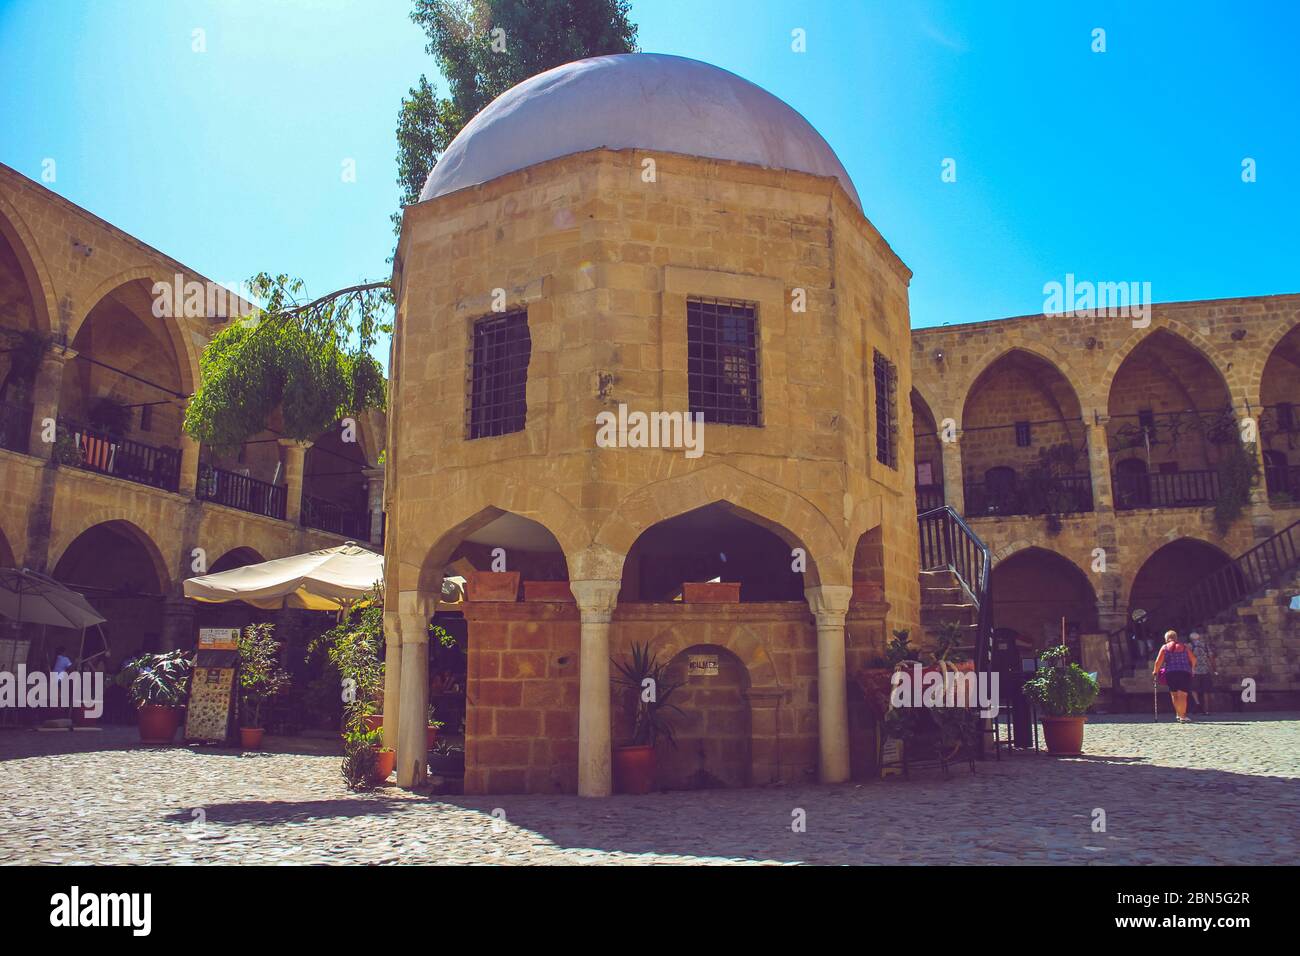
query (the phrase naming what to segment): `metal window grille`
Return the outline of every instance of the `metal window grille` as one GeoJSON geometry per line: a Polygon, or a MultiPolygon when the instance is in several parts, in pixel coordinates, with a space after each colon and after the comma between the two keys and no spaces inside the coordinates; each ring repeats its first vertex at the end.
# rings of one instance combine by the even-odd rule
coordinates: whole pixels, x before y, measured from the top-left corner
{"type": "Polygon", "coordinates": [[[896,398],[897,376],[896,367],[878,352],[873,352],[873,367],[874,389],[876,457],[879,462],[891,468],[897,468],[897,405],[896,398]]]}
{"type": "Polygon", "coordinates": [[[526,310],[481,319],[474,324],[470,349],[469,375],[467,401],[467,438],[472,439],[502,435],[523,430],[526,422],[526,392],[527,372],[531,354],[531,344],[526,310]]]}
{"type": "Polygon", "coordinates": [[[761,426],[761,387],[757,341],[756,307],[753,303],[711,298],[692,298],[687,301],[688,362],[688,384],[690,413],[702,413],[705,422],[734,425],[761,426]]]}
{"type": "Polygon", "coordinates": [[[1019,421],[1015,423],[1015,431],[1016,445],[1019,447],[1030,447],[1032,440],[1031,424],[1027,421],[1019,421]]]}

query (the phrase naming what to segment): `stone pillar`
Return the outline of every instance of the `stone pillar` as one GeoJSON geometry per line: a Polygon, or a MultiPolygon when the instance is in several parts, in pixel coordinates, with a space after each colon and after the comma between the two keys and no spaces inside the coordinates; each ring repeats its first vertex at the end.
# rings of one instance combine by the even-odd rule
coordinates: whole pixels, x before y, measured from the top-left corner
{"type": "Polygon", "coordinates": [[[278,442],[283,449],[284,475],[287,488],[286,493],[286,520],[295,525],[300,523],[305,459],[306,452],[311,446],[313,442],[279,438],[278,442]]]}
{"type": "Polygon", "coordinates": [[[400,617],[399,612],[386,610],[383,614],[383,624],[385,640],[384,707],[383,744],[385,748],[397,750],[400,730],[401,674],[402,652],[400,617]]]}
{"type": "Polygon", "coordinates": [[[944,497],[945,504],[951,507],[960,515],[965,515],[963,466],[960,445],[958,441],[949,442],[940,440],[944,497]]]}
{"type": "Polygon", "coordinates": [[[1239,424],[1248,418],[1255,422],[1256,432],[1256,439],[1253,445],[1254,455],[1259,472],[1259,479],[1250,492],[1246,512],[1251,523],[1253,540],[1259,542],[1271,537],[1275,531],[1274,514],[1268,495],[1263,454],[1264,446],[1258,435],[1259,414],[1254,411],[1251,403],[1248,402],[1238,410],[1237,420],[1239,424]]]}
{"type": "Polygon", "coordinates": [[[363,474],[367,480],[368,502],[368,508],[370,519],[370,528],[369,541],[375,545],[381,544],[384,528],[384,469],[382,465],[377,467],[364,469],[363,474]]]}
{"type": "Polygon", "coordinates": [[[581,620],[578,749],[578,792],[580,796],[601,797],[612,794],[611,750],[610,624],[621,584],[620,580],[596,579],[570,582],[570,588],[576,599],[581,620]]]}
{"type": "Polygon", "coordinates": [[[852,594],[851,586],[825,584],[804,590],[816,622],[817,635],[818,693],[819,778],[822,783],[837,783],[847,781],[850,775],[850,754],[848,724],[845,620],[852,594]]]}
{"type": "Polygon", "coordinates": [[[77,351],[54,343],[44,354],[34,382],[32,397],[32,417],[29,436],[28,451],[30,455],[49,460],[52,455],[54,444],[45,440],[43,421],[47,419],[57,419],[65,364],[77,356],[77,351]]]}
{"type": "Polygon", "coordinates": [[[181,437],[181,456],[179,468],[179,475],[178,492],[182,495],[188,497],[194,497],[196,489],[199,460],[201,446],[199,442],[182,432],[181,437]]]}
{"type": "Polygon", "coordinates": [[[160,638],[163,651],[192,647],[195,643],[195,605],[189,600],[179,597],[168,597],[163,600],[162,611],[162,630],[160,638]]]}
{"type": "MultiPolygon", "coordinates": [[[[427,776],[428,645],[430,620],[436,605],[437,595],[409,591],[398,594],[398,607],[400,639],[399,716],[397,740],[397,781],[399,786],[409,789],[421,785],[427,776]]],[[[386,671],[385,679],[386,691],[388,679],[386,671]]]]}
{"type": "Polygon", "coordinates": [[[1101,415],[1093,415],[1093,421],[1084,420],[1094,511],[1099,514],[1108,513],[1113,515],[1114,505],[1107,431],[1105,427],[1110,417],[1101,415]]]}

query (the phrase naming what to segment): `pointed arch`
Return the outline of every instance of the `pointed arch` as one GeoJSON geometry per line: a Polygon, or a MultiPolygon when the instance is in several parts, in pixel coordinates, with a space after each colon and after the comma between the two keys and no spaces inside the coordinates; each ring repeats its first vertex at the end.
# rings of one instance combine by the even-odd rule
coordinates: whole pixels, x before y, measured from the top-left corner
{"type": "Polygon", "coordinates": [[[25,222],[14,207],[4,196],[0,194],[0,233],[13,249],[23,273],[33,304],[33,315],[37,332],[48,333],[54,330],[59,313],[56,293],[49,272],[34,238],[25,222]]]}

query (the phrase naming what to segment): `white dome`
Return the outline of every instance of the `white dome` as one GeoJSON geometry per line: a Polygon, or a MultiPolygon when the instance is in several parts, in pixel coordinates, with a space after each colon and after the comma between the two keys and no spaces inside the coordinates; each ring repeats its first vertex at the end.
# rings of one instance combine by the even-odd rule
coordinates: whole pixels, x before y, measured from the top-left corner
{"type": "Polygon", "coordinates": [[[765,90],[727,71],[696,60],[671,55],[638,53],[595,57],[563,65],[519,83],[488,105],[455,137],[430,174],[419,197],[423,202],[548,160],[596,148],[639,149],[686,154],[837,178],[858,207],[862,207],[852,181],[828,144],[798,112],[765,90]]]}

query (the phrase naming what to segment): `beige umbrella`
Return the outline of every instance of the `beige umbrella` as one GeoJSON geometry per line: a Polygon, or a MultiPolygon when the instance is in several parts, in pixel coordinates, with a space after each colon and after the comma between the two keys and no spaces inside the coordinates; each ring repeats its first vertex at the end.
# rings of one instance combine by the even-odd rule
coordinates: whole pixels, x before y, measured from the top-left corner
{"type": "Polygon", "coordinates": [[[276,559],[223,572],[191,578],[184,581],[184,592],[187,597],[211,603],[242,601],[262,609],[297,608],[328,611],[344,609],[372,590],[383,581],[383,557],[348,541],[343,546],[276,559]]]}

